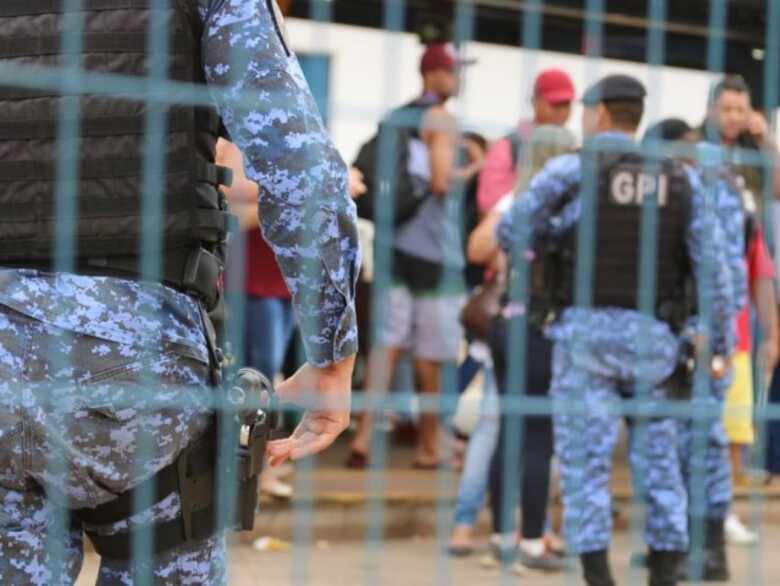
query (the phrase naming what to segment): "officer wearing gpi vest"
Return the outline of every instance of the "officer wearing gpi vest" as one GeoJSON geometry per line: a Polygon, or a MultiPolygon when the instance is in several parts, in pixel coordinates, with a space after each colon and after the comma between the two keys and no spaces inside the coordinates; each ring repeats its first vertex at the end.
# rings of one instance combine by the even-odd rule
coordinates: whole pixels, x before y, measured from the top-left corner
{"type": "Polygon", "coordinates": [[[105,92],[110,85],[92,85],[80,99],[61,94],[58,87],[11,87],[12,69],[21,65],[57,66],[65,17],[61,2],[32,0],[0,4],[0,286],[0,584],[72,584],[81,569],[84,530],[102,556],[98,582],[132,584],[131,545],[135,527],[147,524],[153,537],[152,556],[145,568],[155,584],[225,584],[225,541],[213,518],[216,496],[207,490],[214,475],[213,406],[220,361],[206,313],[217,303],[228,217],[219,187],[230,179],[214,162],[214,143],[225,130],[245,154],[247,176],[265,188],[259,206],[264,233],[277,254],[298,313],[309,363],[277,390],[284,400],[312,391],[325,400],[307,411],[296,434],[267,447],[272,464],[324,450],[348,424],[350,380],[357,340],[353,299],[359,260],[354,209],[349,195],[347,169],[327,135],[299,66],[284,37],[284,25],[273,0],[170,0],[165,14],[151,11],[152,0],[82,0],[83,37],[77,62],[92,73],[128,76],[120,98],[105,92]],[[170,79],[218,87],[211,107],[174,104],[166,113],[163,176],[154,196],[162,199],[161,282],[140,282],[139,240],[142,232],[147,76],[154,62],[148,50],[151,24],[163,21],[168,27],[170,79]],[[79,214],[75,224],[73,271],[55,273],[54,247],[59,187],[74,188],[79,214]],[[58,114],[78,106],[78,144],[67,145],[79,174],[74,182],[58,182],[57,152],[58,114]],[[53,523],[67,507],[70,518],[58,565],[51,566],[53,523]],[[134,489],[154,478],[151,509],[134,514],[134,489]],[[135,462],[143,432],[153,436],[153,456],[135,462]]]}
{"type": "MultiPolygon", "coordinates": [[[[714,329],[700,328],[715,353],[724,353],[732,342],[727,318],[732,308],[731,285],[719,239],[719,225],[706,208],[704,189],[696,175],[670,160],[642,158],[633,140],[642,117],[646,90],[639,81],[627,75],[606,76],[584,95],[583,131],[588,139],[583,152],[553,159],[532,182],[528,190],[500,222],[496,236],[507,251],[524,242],[538,250],[556,250],[545,262],[558,262],[560,290],[551,292],[560,310],[548,333],[554,342],[552,396],[564,406],[584,402],[584,413],[558,412],[554,417],[556,452],[560,459],[565,533],[571,548],[581,555],[584,576],[588,586],[613,586],[607,555],[611,531],[609,483],[612,456],[620,420],[608,409],[624,394],[634,393],[640,387],[649,399],[665,399],[667,382],[678,362],[681,288],[691,274],[703,295],[711,295],[714,329]],[[646,204],[657,213],[655,291],[655,317],[638,312],[642,210],[646,204]],[[592,306],[574,306],[578,222],[589,204],[594,212],[592,306]]],[[[646,420],[645,432],[632,443],[631,463],[641,473],[637,483],[648,507],[645,535],[649,548],[650,586],[676,585],[676,569],[680,554],[688,548],[686,492],[680,473],[675,421],[660,416],[646,420]]]]}

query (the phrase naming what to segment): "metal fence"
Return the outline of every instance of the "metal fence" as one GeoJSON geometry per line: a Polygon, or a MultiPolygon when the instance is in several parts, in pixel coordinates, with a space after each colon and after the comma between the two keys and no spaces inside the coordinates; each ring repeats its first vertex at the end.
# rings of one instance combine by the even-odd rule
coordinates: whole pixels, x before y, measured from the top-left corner
{"type": "MultiPolygon", "coordinates": [[[[149,77],[128,78],[85,71],[79,55],[89,0],[61,0],[65,15],[62,37],[62,59],[59,67],[30,67],[12,60],[0,62],[0,85],[31,89],[46,89],[68,95],[96,93],[137,94],[149,104],[145,131],[143,209],[148,220],[143,225],[142,272],[145,280],[158,281],[162,269],[159,255],[163,209],[158,187],[164,174],[167,110],[178,104],[210,105],[219,89],[168,81],[169,23],[165,15],[173,0],[149,0],[149,77]]],[[[543,50],[543,25],[556,15],[575,13],[582,16],[582,39],[588,83],[598,80],[607,27],[637,19],[644,24],[630,33],[645,49],[644,63],[651,67],[646,119],[653,120],[660,116],[654,93],[666,64],[668,38],[680,30],[669,19],[667,0],[647,0],[642,16],[621,14],[621,8],[599,0],[587,0],[576,5],[535,0],[472,0],[447,3],[454,42],[467,53],[478,32],[482,41],[487,33],[475,30],[480,12],[487,7],[513,11],[520,34],[518,45],[525,49],[523,68],[508,82],[530,88],[537,68],[537,52],[543,50]]],[[[62,100],[59,115],[56,207],[58,216],[55,253],[57,271],[74,270],[74,241],[78,209],[78,150],[80,106],[78,100],[62,100]]],[[[508,428],[509,449],[504,464],[509,472],[518,466],[524,416],[567,412],[581,415],[589,407],[586,401],[562,403],[526,396],[526,316],[513,317],[508,343],[509,357],[507,395],[501,399],[501,413],[516,417],[508,428]]],[[[647,401],[642,383],[631,397],[614,405],[615,415],[635,417],[640,427],[650,417],[693,418],[696,422],[698,452],[705,449],[708,422],[722,415],[706,398],[711,389],[704,367],[698,366],[692,401],[647,401]]],[[[364,486],[368,497],[365,584],[382,582],[379,566],[383,545],[384,490],[390,446],[385,433],[375,432],[364,486]]],[[[297,464],[296,488],[302,496],[293,502],[295,523],[294,561],[289,582],[307,585],[317,573],[311,565],[314,538],[311,524],[313,481],[318,463],[316,457],[297,464]]],[[[780,3],[770,0],[751,7],[767,21],[763,39],[755,41],[763,60],[763,108],[773,120],[778,104],[780,53],[780,3]]],[[[375,269],[371,292],[375,324],[386,307],[387,292],[392,285],[393,214],[391,202],[385,199],[377,210],[374,257],[375,269]]],[[[739,3],[710,0],[700,30],[706,30],[706,70],[716,74],[727,72],[726,49],[732,34],[730,16],[741,10],[739,3]]],[[[387,0],[372,5],[389,39],[383,62],[368,65],[387,69],[387,88],[398,70],[393,35],[409,29],[407,17],[420,3],[387,0]]],[[[243,356],[246,307],[242,292],[245,275],[233,273],[226,297],[225,341],[234,357],[243,356]]],[[[585,204],[578,234],[576,305],[591,306],[593,218],[585,204]]],[[[219,452],[219,516],[228,519],[236,505],[234,448],[224,436],[219,452]]],[[[451,525],[452,503],[442,497],[437,506],[438,558],[431,563],[431,583],[448,584],[453,579],[451,563],[443,552],[451,525]]],[[[418,397],[420,411],[438,413],[445,422],[457,408],[457,364],[445,365],[440,396],[418,397]]],[[[415,394],[410,388],[383,393],[355,393],[352,410],[357,413],[369,408],[377,413],[405,409],[415,394]]],[[[653,315],[653,271],[657,244],[649,229],[637,262],[645,293],[637,310],[653,315]]],[[[47,537],[49,571],[54,576],[61,575],[68,526],[64,508],[58,508],[52,530],[47,537]]],[[[153,549],[149,527],[136,531],[133,540],[136,564],[133,579],[136,584],[154,583],[148,562],[153,549]]],[[[327,24],[342,7],[338,1],[312,0],[293,3],[297,14],[309,12],[310,19],[327,24]]],[[[759,402],[753,413],[758,431],[754,456],[757,462],[763,459],[762,442],[767,422],[780,419],[780,406],[759,402]]],[[[528,282],[528,265],[523,254],[514,254],[510,294],[519,304],[528,282]]],[[[317,102],[344,121],[365,119],[367,112],[361,104],[338,104],[321,95],[317,102]]],[[[692,470],[690,481],[691,503],[704,502],[705,472],[700,465],[692,470]]],[[[51,430],[50,477],[55,480],[65,472],[56,444],[59,430],[51,430]]],[[[767,181],[763,195],[765,234],[773,242],[770,212],[774,196],[773,181],[767,181]]],[[[461,225],[463,191],[455,188],[451,194],[450,219],[453,226],[461,225]]],[[[153,457],[157,439],[141,433],[137,458],[140,463],[153,457]]],[[[703,527],[693,526],[691,564],[701,565],[703,527]]],[[[769,170],[775,162],[755,152],[741,152],[742,160],[769,170]]],[[[458,479],[455,473],[443,467],[437,472],[442,494],[458,479]]],[[[751,498],[756,521],[760,524],[769,504],[757,493],[751,498]]],[[[649,143],[648,152],[692,153],[677,145],[649,143]]],[[[150,372],[144,384],[149,406],[155,403],[156,377],[150,372]]],[[[493,130],[512,126],[516,120],[488,120],[490,113],[479,118],[493,130]]],[[[381,144],[380,155],[389,160],[395,135],[389,131],[381,144]]],[[[137,510],[146,509],[154,503],[151,487],[137,498],[137,510]]],[[[249,61],[245,50],[237,48],[231,58],[233,68],[240,68],[249,61]]],[[[384,165],[382,181],[390,194],[397,170],[384,165]]],[[[632,518],[632,541],[640,547],[641,512],[632,518]]],[[[710,313],[709,295],[701,291],[701,319],[706,324],[710,313]]],[[[447,271],[441,285],[444,291],[461,279],[457,271],[447,271]]],[[[571,572],[553,583],[578,584],[579,570],[573,566],[571,572]]],[[[655,209],[644,207],[642,225],[653,226],[655,209]]],[[[593,201],[593,183],[584,184],[581,194],[584,202],[593,201]]],[[[331,84],[360,84],[357,72],[354,79],[330,79],[331,84]]],[[[759,376],[755,386],[761,398],[768,383],[759,376]]],[[[230,248],[243,255],[242,233],[233,234],[240,244],[230,248]]],[[[241,99],[250,108],[257,96],[247,92],[241,99]]],[[[751,584],[759,583],[757,575],[734,577],[751,584]]],[[[426,12],[436,14],[439,4],[424,5],[426,12]]],[[[638,573],[617,578],[634,584],[638,573]]],[[[361,334],[376,340],[376,326],[361,334]]],[[[460,116],[463,128],[475,127],[467,117],[460,116]]],[[[502,583],[517,579],[502,573],[498,579],[502,583]]],[[[226,409],[226,404],[216,398],[215,409],[226,409]]],[[[235,359],[230,369],[241,367],[241,359],[235,359]]],[[[612,46],[610,58],[619,57],[612,46]]],[[[702,113],[707,98],[701,95],[702,113]]],[[[699,160],[704,167],[715,162],[699,160]]]]}

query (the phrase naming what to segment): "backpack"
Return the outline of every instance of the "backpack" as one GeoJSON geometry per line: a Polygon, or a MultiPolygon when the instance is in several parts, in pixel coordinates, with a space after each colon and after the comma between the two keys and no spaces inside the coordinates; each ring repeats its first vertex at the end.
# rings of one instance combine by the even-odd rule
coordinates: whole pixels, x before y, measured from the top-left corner
{"type": "Polygon", "coordinates": [[[418,101],[414,101],[406,106],[392,111],[386,119],[380,123],[376,134],[360,148],[358,155],[353,165],[363,174],[367,192],[356,200],[358,216],[376,222],[380,201],[392,199],[393,225],[398,227],[413,217],[430,191],[428,182],[411,174],[409,170],[410,146],[411,141],[418,138],[418,130],[422,117],[429,106],[418,101]]]}

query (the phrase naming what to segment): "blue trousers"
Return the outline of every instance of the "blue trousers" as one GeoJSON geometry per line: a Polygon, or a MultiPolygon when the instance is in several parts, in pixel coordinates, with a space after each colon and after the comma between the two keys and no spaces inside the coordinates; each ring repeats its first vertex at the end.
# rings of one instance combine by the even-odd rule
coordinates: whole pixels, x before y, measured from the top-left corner
{"type": "MultiPolygon", "coordinates": [[[[621,418],[608,411],[626,391],[636,385],[630,372],[636,369],[623,358],[579,350],[575,344],[556,342],[553,357],[553,377],[551,395],[558,405],[554,419],[555,447],[560,463],[565,535],[571,549],[578,554],[607,550],[611,539],[612,517],[610,482],[613,452],[618,436],[621,418]],[[585,413],[561,413],[560,407],[571,406],[577,402],[584,402],[585,413]]],[[[644,539],[651,548],[663,551],[684,551],[688,548],[687,497],[682,478],[678,451],[677,426],[671,418],[654,418],[647,421],[632,443],[630,457],[636,483],[647,509],[644,539]]],[[[666,392],[659,380],[651,381],[650,399],[664,399],[666,392]]]]}
{"type": "Polygon", "coordinates": [[[704,484],[704,502],[696,498],[691,498],[691,515],[698,518],[725,519],[731,505],[733,494],[731,465],[728,449],[728,439],[725,432],[722,415],[726,393],[731,384],[733,376],[728,376],[721,380],[712,382],[712,394],[704,399],[708,405],[717,407],[721,415],[714,420],[705,424],[703,450],[697,449],[698,424],[690,419],[678,419],[679,449],[683,475],[688,490],[695,489],[696,471],[700,471],[701,479],[704,484]]]}
{"type": "MultiPolygon", "coordinates": [[[[0,304],[0,538],[0,584],[55,586],[73,583],[81,570],[83,551],[83,527],[74,525],[59,534],[54,531],[56,518],[65,519],[64,500],[73,508],[93,507],[109,501],[171,463],[184,447],[207,428],[211,412],[207,364],[182,347],[154,348],[106,341],[95,337],[68,332],[17,313],[0,304]],[[136,463],[140,438],[148,432],[154,439],[153,456],[136,463]],[[61,547],[59,561],[53,569],[50,539],[61,547]],[[145,382],[150,373],[155,377],[153,388],[145,382]]],[[[182,546],[141,563],[155,585],[204,584],[225,584],[225,546],[223,536],[219,536],[182,546]]],[[[127,520],[90,529],[108,535],[127,532],[129,526],[176,519],[182,507],[175,492],[127,520]]],[[[134,584],[133,569],[129,563],[103,560],[100,566],[98,585],[134,584]]]]}
{"type": "Polygon", "coordinates": [[[492,369],[485,368],[484,396],[479,419],[476,428],[469,439],[465,457],[464,466],[459,486],[455,515],[455,524],[473,526],[484,503],[488,484],[488,478],[491,462],[498,438],[499,418],[499,405],[495,379],[492,369]]]}

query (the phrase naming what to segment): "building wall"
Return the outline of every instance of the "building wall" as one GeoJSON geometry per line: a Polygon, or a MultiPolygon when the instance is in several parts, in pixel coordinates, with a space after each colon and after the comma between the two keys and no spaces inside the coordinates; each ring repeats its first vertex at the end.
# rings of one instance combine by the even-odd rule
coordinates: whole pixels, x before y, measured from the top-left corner
{"type": "MultiPolygon", "coordinates": [[[[669,116],[681,117],[696,125],[704,117],[707,92],[714,75],[699,71],[666,67],[658,68],[614,60],[590,60],[580,56],[542,51],[528,51],[517,48],[473,42],[465,46],[465,54],[478,60],[478,64],[467,69],[461,97],[451,103],[451,108],[458,116],[464,129],[477,130],[489,137],[501,137],[518,119],[531,115],[530,88],[537,71],[549,67],[560,67],[570,73],[580,94],[593,81],[605,74],[620,72],[633,74],[643,80],[650,89],[646,120],[652,121],[669,116]]],[[[418,64],[422,48],[416,35],[336,24],[317,23],[309,20],[289,19],[287,25],[293,48],[300,53],[321,53],[330,56],[330,88],[329,105],[330,127],[336,144],[346,159],[351,161],[362,143],[375,132],[377,122],[385,111],[412,98],[421,91],[418,64]]],[[[576,105],[569,127],[579,135],[580,106],[576,105]]]]}

